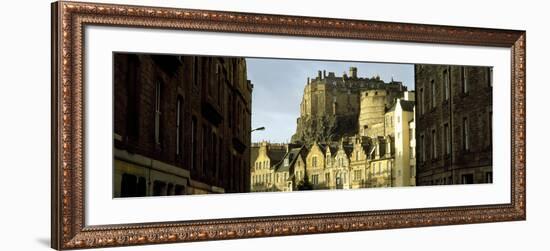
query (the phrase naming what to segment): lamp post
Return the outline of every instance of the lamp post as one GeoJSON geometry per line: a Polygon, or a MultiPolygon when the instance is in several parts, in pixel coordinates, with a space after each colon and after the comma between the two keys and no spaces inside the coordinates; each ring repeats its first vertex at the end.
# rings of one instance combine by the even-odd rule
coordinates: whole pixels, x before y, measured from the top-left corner
{"type": "Polygon", "coordinates": [[[251,130],[251,132],[257,131],[261,131],[265,130],[265,127],[261,126],[263,127],[254,128],[256,129],[251,130]]]}

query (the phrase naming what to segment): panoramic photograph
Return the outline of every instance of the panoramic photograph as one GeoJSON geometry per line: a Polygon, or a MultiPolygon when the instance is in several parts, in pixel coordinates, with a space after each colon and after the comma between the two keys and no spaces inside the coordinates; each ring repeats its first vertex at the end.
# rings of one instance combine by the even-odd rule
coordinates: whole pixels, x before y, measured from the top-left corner
{"type": "Polygon", "coordinates": [[[492,67],[478,66],[385,63],[189,55],[146,54],[117,52],[113,54],[113,198],[156,196],[260,192],[283,192],[317,190],[357,189],[492,183],[492,67]]]}

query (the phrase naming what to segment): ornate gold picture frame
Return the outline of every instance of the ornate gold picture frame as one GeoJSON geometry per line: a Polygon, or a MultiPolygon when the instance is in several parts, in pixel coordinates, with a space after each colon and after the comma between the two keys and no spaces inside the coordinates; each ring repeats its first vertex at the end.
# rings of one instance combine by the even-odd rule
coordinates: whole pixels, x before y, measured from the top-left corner
{"type": "Polygon", "coordinates": [[[526,148],[525,77],[526,38],[525,31],[367,21],[211,11],[72,2],[54,2],[52,6],[52,169],[51,177],[52,201],[52,248],[61,249],[89,248],[164,243],[322,233],[477,223],[526,220],[525,152],[526,148]],[[511,154],[511,203],[467,206],[325,213],[321,214],[302,214],[285,216],[254,217],[222,219],[105,225],[85,225],[87,207],[85,200],[85,168],[84,159],[94,157],[85,155],[84,108],[87,104],[84,93],[84,77],[87,73],[84,64],[84,29],[88,25],[235,33],[342,39],[495,47],[511,49],[511,154]]]}

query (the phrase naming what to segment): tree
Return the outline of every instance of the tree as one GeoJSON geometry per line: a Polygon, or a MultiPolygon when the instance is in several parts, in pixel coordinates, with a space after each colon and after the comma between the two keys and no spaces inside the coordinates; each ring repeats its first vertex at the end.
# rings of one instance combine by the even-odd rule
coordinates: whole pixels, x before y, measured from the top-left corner
{"type": "Polygon", "coordinates": [[[299,182],[297,186],[297,190],[313,190],[313,184],[310,183],[307,173],[306,172],[304,179],[299,182]]]}

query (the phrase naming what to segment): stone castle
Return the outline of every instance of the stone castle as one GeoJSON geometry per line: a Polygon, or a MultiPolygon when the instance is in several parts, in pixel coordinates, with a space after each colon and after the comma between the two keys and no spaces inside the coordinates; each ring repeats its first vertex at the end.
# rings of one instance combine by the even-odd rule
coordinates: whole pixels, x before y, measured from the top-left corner
{"type": "Polygon", "coordinates": [[[363,131],[370,125],[379,124],[383,118],[384,110],[389,107],[396,98],[402,97],[407,88],[402,82],[392,81],[386,83],[378,76],[370,78],[358,77],[357,67],[350,67],[349,74],[344,73],[341,77],[336,76],[334,72],[318,71],[318,75],[314,78],[308,78],[305,86],[302,100],[300,106],[300,116],[297,120],[297,129],[291,140],[294,143],[310,144],[315,141],[320,142],[331,142],[336,141],[345,136],[351,136],[363,131]],[[361,120],[358,119],[361,114],[361,120]]]}

